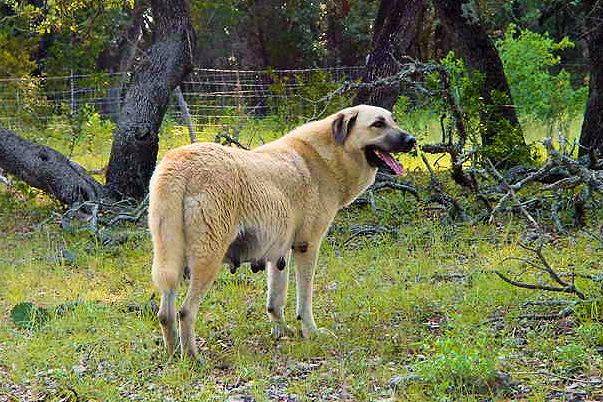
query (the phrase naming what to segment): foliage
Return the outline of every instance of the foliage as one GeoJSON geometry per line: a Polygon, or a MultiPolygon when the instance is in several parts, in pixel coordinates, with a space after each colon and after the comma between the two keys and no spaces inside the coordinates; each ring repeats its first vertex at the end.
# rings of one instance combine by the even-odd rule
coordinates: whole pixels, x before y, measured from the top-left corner
{"type": "Polygon", "coordinates": [[[545,34],[538,34],[525,29],[521,30],[514,25],[510,24],[503,39],[499,40],[497,44],[509,83],[514,101],[521,117],[536,119],[549,125],[551,131],[555,128],[559,129],[563,134],[567,134],[567,126],[570,120],[583,111],[588,93],[588,87],[583,85],[575,89],[571,85],[572,80],[570,75],[564,68],[558,69],[561,61],[560,53],[564,50],[576,46],[566,37],[557,42],[545,34]]]}
{"type": "Polygon", "coordinates": [[[293,76],[280,76],[272,73],[272,83],[269,88],[271,94],[275,95],[276,104],[271,106],[278,120],[285,123],[289,129],[321,115],[327,115],[350,105],[353,94],[348,93],[334,98],[327,102],[320,100],[339,87],[339,83],[333,81],[329,72],[318,70],[305,77],[298,73],[293,76]]]}
{"type": "Polygon", "coordinates": [[[50,75],[65,75],[67,71],[83,72],[92,70],[96,65],[98,54],[116,38],[121,21],[127,19],[126,10],[133,6],[133,1],[110,0],[96,1],[91,0],[34,2],[11,1],[0,7],[0,16],[4,16],[2,27],[0,33],[0,48],[5,50],[0,53],[0,75],[7,77],[22,77],[35,72],[45,72],[50,75]]]}
{"type": "Polygon", "coordinates": [[[17,326],[23,329],[32,329],[38,327],[48,320],[50,316],[46,308],[39,307],[30,302],[24,302],[16,305],[11,309],[10,316],[13,323],[17,326]]]}
{"type": "Polygon", "coordinates": [[[370,47],[372,18],[366,18],[376,13],[377,1],[349,2],[338,1],[323,3],[306,0],[298,0],[286,2],[271,0],[251,1],[247,0],[193,1],[190,8],[197,33],[203,40],[198,41],[196,56],[198,64],[205,66],[226,67],[296,68],[323,65],[354,65],[361,64],[370,47]]]}
{"type": "Polygon", "coordinates": [[[18,25],[23,23],[20,21],[15,21],[16,17],[11,24],[4,23],[0,25],[0,79],[12,77],[23,77],[28,75],[35,67],[35,61],[32,60],[31,55],[35,47],[36,43],[34,39],[30,37],[28,38],[18,33],[18,25]]]}
{"type": "MultiPolygon", "coordinates": [[[[482,72],[470,70],[462,59],[458,58],[453,52],[449,52],[440,62],[448,71],[451,95],[461,111],[468,137],[466,139],[467,145],[481,148],[478,156],[487,157],[496,161],[506,161],[510,160],[516,163],[527,163],[533,159],[531,148],[525,146],[521,131],[504,118],[500,118],[498,111],[511,103],[505,94],[495,91],[490,94],[491,102],[486,105],[482,95],[485,77],[482,72]],[[485,145],[481,141],[487,130],[492,130],[497,133],[492,143],[485,145]]],[[[442,94],[430,99],[431,107],[440,115],[445,116],[443,127],[447,134],[446,142],[452,140],[452,134],[457,131],[447,98],[441,93],[445,90],[442,84],[440,75],[436,71],[428,76],[427,87],[442,94]]]]}
{"type": "Polygon", "coordinates": [[[473,340],[468,336],[457,338],[452,333],[452,336],[446,336],[436,342],[434,355],[420,362],[415,365],[417,375],[423,380],[434,385],[440,395],[453,394],[458,395],[480,393],[487,393],[496,379],[496,360],[490,352],[488,339],[484,337],[473,340]]]}

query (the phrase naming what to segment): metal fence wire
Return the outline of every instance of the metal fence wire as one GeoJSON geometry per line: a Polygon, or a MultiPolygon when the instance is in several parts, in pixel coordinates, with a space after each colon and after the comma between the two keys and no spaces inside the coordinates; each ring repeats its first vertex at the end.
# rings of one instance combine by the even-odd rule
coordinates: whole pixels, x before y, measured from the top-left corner
{"type": "MultiPolygon", "coordinates": [[[[300,106],[322,96],[345,81],[360,79],[362,67],[334,67],[324,68],[288,70],[233,70],[196,68],[180,86],[196,129],[219,126],[252,120],[260,121],[267,116],[274,115],[286,119],[299,112],[300,106]]],[[[68,122],[87,113],[99,113],[102,117],[116,121],[132,73],[114,74],[104,73],[81,75],[71,73],[63,76],[20,79],[0,79],[0,126],[19,132],[59,121],[68,122]]],[[[182,117],[182,110],[174,96],[165,117],[179,122],[182,117]]]]}

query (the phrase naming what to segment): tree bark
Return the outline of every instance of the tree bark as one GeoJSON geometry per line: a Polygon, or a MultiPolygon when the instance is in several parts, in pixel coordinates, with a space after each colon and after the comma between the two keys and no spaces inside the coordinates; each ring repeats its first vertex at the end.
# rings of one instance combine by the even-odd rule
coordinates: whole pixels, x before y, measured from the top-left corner
{"type": "Polygon", "coordinates": [[[71,205],[82,202],[101,198],[104,193],[103,186],[88,175],[84,168],[70,160],[60,153],[48,147],[33,143],[20,137],[11,131],[0,128],[0,169],[55,197],[64,204],[71,205]]]}
{"type": "Polygon", "coordinates": [[[579,155],[581,156],[593,151],[600,155],[603,154],[603,3],[599,0],[588,0],[583,2],[586,8],[586,15],[584,25],[587,30],[586,39],[590,68],[589,97],[586,108],[580,139],[579,155]]]}
{"type": "MultiPolygon", "coordinates": [[[[426,0],[382,0],[375,21],[372,48],[368,58],[363,76],[363,82],[372,82],[378,79],[393,75],[397,72],[397,59],[402,55],[407,55],[410,48],[417,36],[419,27],[421,23],[421,17],[426,6],[426,0]]],[[[391,110],[397,99],[400,89],[399,85],[360,90],[354,100],[354,104],[369,104],[386,108],[391,110]]]]}
{"type": "Polygon", "coordinates": [[[485,107],[480,117],[485,129],[482,135],[482,145],[494,145],[500,137],[509,133],[500,132],[501,122],[507,121],[515,131],[512,137],[508,138],[504,141],[510,149],[514,147],[526,148],[518,118],[512,100],[508,84],[498,52],[480,22],[476,7],[473,0],[434,0],[433,2],[441,27],[443,37],[450,38],[455,49],[465,61],[470,69],[481,72],[484,76],[484,81],[481,93],[485,107]],[[509,101],[501,102],[493,98],[494,93],[502,94],[509,101]]]}
{"type": "Polygon", "coordinates": [[[170,98],[172,91],[192,69],[192,53],[195,46],[195,35],[191,23],[188,2],[184,0],[151,0],[154,24],[153,43],[143,55],[134,72],[133,81],[128,89],[118,122],[118,128],[114,135],[110,159],[106,176],[107,187],[111,192],[121,197],[143,198],[147,191],[150,178],[156,162],[158,147],[158,132],[170,98]]]}
{"type": "MultiPolygon", "coordinates": [[[[118,40],[101,52],[98,57],[97,62],[97,67],[103,71],[112,74],[124,73],[131,70],[143,35],[143,24],[145,20],[144,15],[149,8],[148,1],[144,0],[137,0],[133,8],[129,13],[129,17],[120,30],[120,34],[118,40]]],[[[116,120],[120,111],[122,94],[127,81],[125,76],[122,75],[116,78],[116,82],[109,88],[107,96],[103,100],[100,110],[102,115],[116,120]]]]}

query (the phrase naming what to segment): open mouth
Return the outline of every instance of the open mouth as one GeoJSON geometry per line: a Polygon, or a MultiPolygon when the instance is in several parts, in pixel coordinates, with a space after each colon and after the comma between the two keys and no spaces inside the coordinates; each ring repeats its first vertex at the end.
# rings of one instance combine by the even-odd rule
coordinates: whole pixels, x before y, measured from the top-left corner
{"type": "Polygon", "coordinates": [[[390,153],[380,150],[374,147],[367,147],[365,150],[367,160],[371,166],[379,168],[380,167],[384,168],[390,171],[397,176],[405,174],[405,170],[403,166],[397,161],[394,158],[390,153]]]}

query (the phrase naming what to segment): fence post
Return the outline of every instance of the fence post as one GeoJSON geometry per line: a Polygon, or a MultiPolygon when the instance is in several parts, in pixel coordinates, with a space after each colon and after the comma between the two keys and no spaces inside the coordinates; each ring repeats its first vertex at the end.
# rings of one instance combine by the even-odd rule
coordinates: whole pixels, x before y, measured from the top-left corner
{"type": "Polygon", "coordinates": [[[75,91],[74,78],[73,69],[71,69],[70,72],[69,80],[70,84],[70,114],[72,118],[75,116],[76,103],[75,96],[75,91]]]}
{"type": "Polygon", "coordinates": [[[179,108],[182,114],[182,119],[187,123],[191,143],[195,143],[197,140],[193,122],[189,110],[188,106],[185,100],[182,92],[180,86],[177,86],[174,90],[174,94],[176,97],[178,102],[179,108]]]}

